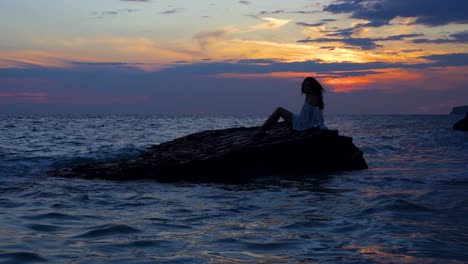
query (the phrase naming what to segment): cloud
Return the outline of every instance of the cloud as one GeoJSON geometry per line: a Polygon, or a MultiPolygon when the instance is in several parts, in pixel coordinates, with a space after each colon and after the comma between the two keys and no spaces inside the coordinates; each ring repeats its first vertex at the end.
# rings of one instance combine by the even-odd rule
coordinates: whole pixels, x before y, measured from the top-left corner
{"type": "Polygon", "coordinates": [[[108,38],[101,37],[97,38],[54,39],[49,42],[43,42],[43,45],[48,48],[49,52],[30,50],[6,51],[0,51],[0,68],[21,68],[44,67],[68,68],[77,66],[74,62],[98,63],[102,62],[111,63],[119,63],[124,62],[129,66],[152,71],[169,66],[173,61],[180,60],[195,61],[203,59],[205,56],[203,55],[191,45],[186,45],[171,43],[171,45],[156,41],[152,39],[140,38],[108,38]]]}
{"type": "Polygon", "coordinates": [[[160,72],[162,74],[168,74],[174,76],[187,76],[200,75],[205,76],[221,74],[228,74],[246,77],[250,75],[262,76],[262,74],[281,73],[304,73],[311,72],[323,75],[332,75],[336,77],[343,77],[369,75],[372,73],[380,73],[386,69],[400,69],[404,71],[418,70],[431,68],[452,67],[463,67],[468,68],[468,53],[463,53],[459,54],[450,54],[423,56],[419,58],[427,62],[416,64],[375,62],[365,63],[340,62],[332,63],[326,63],[318,60],[314,61],[294,62],[279,62],[274,60],[262,59],[256,59],[240,60],[236,62],[223,62],[201,63],[185,65],[180,65],[165,69],[160,72]]]}
{"type": "MultiPolygon", "coordinates": [[[[40,67],[54,67],[63,68],[76,67],[77,65],[69,62],[95,62],[128,63],[124,66],[142,69],[149,71],[155,71],[172,66],[175,61],[183,61],[191,63],[206,63],[205,59],[211,59],[211,62],[221,62],[229,59],[237,61],[245,59],[266,60],[281,62],[320,61],[330,67],[342,67],[342,64],[332,65],[328,62],[349,62],[372,63],[378,61],[383,62],[401,62],[408,64],[427,63],[429,59],[415,56],[431,55],[427,52],[409,53],[400,52],[396,55],[385,53],[369,52],[365,50],[345,48],[343,45],[356,44],[349,41],[345,44],[341,38],[327,38],[338,42],[316,42],[316,44],[286,43],[281,43],[269,41],[247,40],[237,37],[239,30],[226,28],[214,31],[203,31],[193,36],[191,41],[164,43],[153,39],[139,38],[92,38],[52,39],[48,42],[42,42],[43,47],[54,52],[26,51],[18,51],[0,52],[0,68],[17,67],[21,68],[40,67]],[[334,50],[330,52],[323,49],[334,50]]],[[[407,33],[388,37],[385,39],[402,39],[409,36],[407,33]]],[[[293,64],[281,67],[281,71],[297,70],[293,64]]],[[[400,42],[390,43],[397,46],[401,49],[409,49],[414,47],[401,46],[400,42]]],[[[382,45],[386,42],[374,42],[374,38],[369,45],[377,44],[382,45]]],[[[310,68],[301,66],[297,71],[306,71],[310,68]]],[[[99,67],[112,67],[109,65],[101,65],[99,67]]],[[[434,54],[441,54],[441,50],[434,54]]],[[[458,52],[463,52],[460,48],[458,52]]]]}
{"type": "Polygon", "coordinates": [[[244,64],[242,63],[249,64],[254,64],[269,65],[276,62],[274,59],[242,59],[244,60],[240,60],[236,63],[239,63],[244,64]]]}
{"type": "Polygon", "coordinates": [[[199,44],[202,49],[206,49],[207,45],[212,41],[223,39],[229,32],[228,30],[218,30],[214,31],[202,31],[198,33],[193,37],[199,44]]]}
{"type": "Polygon", "coordinates": [[[13,103],[11,102],[19,103],[17,102],[24,103],[43,103],[47,101],[48,94],[47,93],[39,92],[1,92],[0,90],[0,104],[4,104],[8,102],[13,103]]]}
{"type": "Polygon", "coordinates": [[[455,53],[451,54],[443,54],[435,55],[423,56],[422,58],[429,60],[430,60],[432,65],[435,66],[439,67],[446,66],[467,66],[468,64],[468,53],[455,53]]]}
{"type": "Polygon", "coordinates": [[[68,53],[37,51],[25,50],[27,51],[12,51],[8,52],[4,51],[0,51],[0,69],[5,68],[34,68],[38,67],[57,68],[65,68],[71,66],[67,61],[69,60],[84,61],[88,59],[86,57],[68,53]]]}
{"type": "Polygon", "coordinates": [[[337,49],[336,48],[335,46],[323,46],[321,47],[319,48],[321,49],[331,50],[330,51],[337,49]]]}
{"type": "Polygon", "coordinates": [[[147,2],[151,2],[151,0],[121,0],[119,1],[126,2],[142,2],[140,3],[147,2]]]}
{"type": "MultiPolygon", "coordinates": [[[[262,19],[262,16],[267,16],[282,14],[305,14],[303,15],[312,14],[320,13],[320,11],[306,11],[302,10],[296,11],[288,11],[281,9],[280,10],[268,11],[261,11],[257,14],[245,14],[245,16],[251,17],[257,19],[262,19]]],[[[325,19],[321,21],[327,22],[325,19]]],[[[332,20],[328,21],[329,22],[332,20]]]]}
{"type": "Polygon", "coordinates": [[[467,44],[468,42],[468,31],[464,31],[462,32],[454,33],[449,36],[451,38],[441,39],[431,39],[423,38],[415,39],[411,42],[416,43],[426,43],[437,44],[456,43],[460,43],[467,44]]]}
{"type": "Polygon", "coordinates": [[[403,34],[390,36],[386,37],[372,38],[355,38],[350,36],[354,33],[352,31],[348,31],[348,28],[337,33],[330,34],[326,35],[336,37],[342,36],[344,38],[314,38],[316,39],[310,38],[296,41],[299,43],[314,43],[312,42],[321,43],[340,42],[346,45],[355,46],[353,47],[358,47],[364,50],[372,50],[383,46],[375,42],[380,41],[391,41],[404,40],[408,38],[411,38],[423,36],[422,34],[403,34]]]}
{"type": "MultiPolygon", "coordinates": [[[[468,70],[468,65],[461,67],[438,67],[416,68],[384,68],[363,70],[318,72],[312,71],[299,72],[293,71],[272,72],[260,73],[222,73],[214,75],[217,77],[231,79],[291,79],[300,80],[307,76],[313,76],[317,78],[324,84],[326,89],[336,93],[353,93],[361,91],[381,91],[391,93],[398,93],[403,94],[409,91],[418,90],[422,93],[430,91],[438,91],[442,92],[453,91],[463,91],[468,78],[464,73],[468,70]]],[[[467,91],[463,92],[468,95],[467,91]]]]}
{"type": "Polygon", "coordinates": [[[333,22],[337,20],[335,19],[321,19],[320,22],[316,23],[297,22],[296,25],[306,27],[318,27],[327,24],[329,22],[333,22]]]}
{"type": "Polygon", "coordinates": [[[267,22],[257,25],[256,25],[251,28],[258,29],[276,29],[281,27],[287,24],[293,20],[285,20],[268,17],[269,18],[260,18],[263,20],[267,22]]]}
{"type": "Polygon", "coordinates": [[[314,24],[303,22],[296,22],[295,24],[299,26],[308,27],[316,27],[324,25],[326,23],[321,22],[319,23],[312,23],[314,24]]]}
{"type": "Polygon", "coordinates": [[[104,11],[100,14],[105,15],[116,15],[119,13],[116,11],[104,11]]]}
{"type": "Polygon", "coordinates": [[[323,10],[334,14],[347,13],[351,14],[352,18],[370,21],[366,26],[371,27],[378,27],[389,24],[392,20],[398,17],[407,18],[415,18],[414,23],[429,26],[437,26],[446,25],[451,23],[464,24],[468,24],[468,1],[463,1],[449,2],[445,0],[355,0],[337,0],[332,4],[325,6],[323,10]]]}
{"type": "Polygon", "coordinates": [[[98,18],[102,18],[102,16],[113,16],[118,15],[124,13],[132,13],[137,11],[139,10],[133,9],[120,9],[122,10],[108,11],[103,11],[99,13],[100,12],[93,12],[93,15],[98,15],[98,18]]]}
{"type": "Polygon", "coordinates": [[[401,50],[401,52],[408,53],[416,52],[420,52],[424,50],[422,49],[404,49],[406,50],[401,50]]]}
{"type": "Polygon", "coordinates": [[[173,9],[162,11],[159,13],[164,14],[173,14],[177,13],[181,10],[183,10],[179,8],[175,8],[173,9]]]}
{"type": "MultiPolygon", "coordinates": [[[[210,113],[267,113],[279,105],[284,106],[292,110],[299,110],[302,100],[299,90],[300,82],[306,76],[316,76],[325,86],[326,92],[327,113],[372,113],[376,111],[387,111],[387,113],[415,113],[420,108],[436,102],[445,104],[460,103],[468,96],[466,73],[468,69],[468,54],[442,54],[422,57],[430,61],[424,64],[412,65],[397,63],[325,63],[321,61],[296,62],[292,63],[278,62],[273,59],[256,59],[217,63],[208,62],[196,64],[177,65],[158,72],[147,72],[136,69],[128,69],[125,63],[103,62],[69,62],[76,67],[61,68],[0,69],[0,111],[11,111],[15,109],[34,111],[38,109],[68,111],[107,111],[111,109],[117,112],[132,111],[166,113],[191,113],[196,109],[204,109],[210,113]],[[260,100],[266,93],[273,95],[269,100],[260,100]]],[[[439,108],[431,112],[443,113],[445,109],[439,108]]]]}
{"type": "Polygon", "coordinates": [[[246,0],[240,0],[239,3],[242,4],[246,4],[247,5],[251,4],[251,2],[246,0]]]}

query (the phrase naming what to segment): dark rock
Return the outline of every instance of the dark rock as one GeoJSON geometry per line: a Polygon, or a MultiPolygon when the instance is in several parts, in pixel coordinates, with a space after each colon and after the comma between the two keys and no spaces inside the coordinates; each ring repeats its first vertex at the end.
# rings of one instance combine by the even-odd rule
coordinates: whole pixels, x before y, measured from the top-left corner
{"type": "Polygon", "coordinates": [[[339,135],[337,130],[320,131],[312,130],[299,132],[290,130],[282,122],[264,134],[256,137],[252,136],[257,127],[204,131],[176,139],[172,141],[152,146],[149,152],[135,159],[98,164],[84,165],[73,168],[58,169],[50,172],[51,175],[66,177],[95,178],[113,180],[155,179],[161,181],[178,181],[182,180],[228,182],[243,180],[255,177],[269,175],[290,175],[328,171],[339,171],[367,169],[367,165],[363,157],[363,153],[352,143],[352,138],[339,135]]]}
{"type": "Polygon", "coordinates": [[[450,114],[455,115],[462,115],[468,112],[468,106],[456,106],[458,107],[453,107],[453,108],[450,114]]]}
{"type": "Polygon", "coordinates": [[[464,118],[460,120],[456,123],[454,124],[453,129],[453,130],[468,131],[468,112],[466,112],[466,114],[464,118]]]}

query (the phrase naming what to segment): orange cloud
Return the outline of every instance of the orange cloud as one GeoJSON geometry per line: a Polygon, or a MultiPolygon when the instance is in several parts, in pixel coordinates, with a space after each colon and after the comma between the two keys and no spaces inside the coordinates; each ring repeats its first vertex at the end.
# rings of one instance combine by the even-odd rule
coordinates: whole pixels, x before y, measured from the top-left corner
{"type": "Polygon", "coordinates": [[[37,66],[55,68],[62,68],[71,66],[65,61],[70,60],[84,60],[87,58],[64,53],[43,51],[37,50],[22,50],[18,51],[0,51],[0,68],[22,68],[32,66],[37,66]]]}
{"type": "MultiPolygon", "coordinates": [[[[375,74],[364,74],[361,76],[339,77],[341,75],[348,72],[339,71],[335,71],[326,74],[313,72],[275,72],[254,74],[244,73],[227,73],[217,74],[216,77],[231,78],[281,78],[285,79],[294,78],[303,78],[309,76],[319,77],[323,83],[332,87],[334,92],[348,92],[365,89],[369,86],[376,83],[390,83],[395,79],[408,81],[422,78],[422,75],[418,73],[413,73],[400,69],[378,69],[370,71],[379,72],[375,74]],[[330,75],[334,75],[337,77],[330,77],[330,75]]],[[[362,71],[351,71],[354,72],[364,72],[362,71]]]]}
{"type": "MultiPolygon", "coordinates": [[[[314,60],[320,60],[326,62],[353,62],[362,63],[378,61],[382,62],[422,63],[428,61],[417,57],[428,55],[424,52],[412,53],[375,53],[342,47],[335,47],[331,50],[324,50],[322,46],[331,44],[321,43],[278,42],[263,40],[249,40],[238,35],[247,32],[234,27],[229,27],[214,31],[202,31],[189,40],[185,40],[166,42],[149,38],[134,38],[114,37],[59,39],[42,40],[37,43],[38,50],[0,51],[0,68],[24,68],[32,65],[44,67],[57,67],[62,68],[75,66],[69,62],[121,62],[148,71],[155,71],[170,67],[177,61],[183,61],[189,63],[199,63],[209,58],[212,62],[217,61],[251,59],[272,59],[283,62],[292,62],[314,60]]],[[[403,47],[395,47],[399,50],[403,47]]]]}
{"type": "Polygon", "coordinates": [[[135,39],[129,38],[107,38],[89,39],[80,38],[69,40],[43,40],[40,42],[42,46],[40,50],[32,50],[0,51],[0,68],[23,68],[33,66],[38,66],[52,68],[67,68],[76,66],[70,62],[123,62],[138,68],[146,70],[159,70],[170,66],[173,62],[178,60],[193,61],[202,60],[202,55],[193,48],[189,47],[185,48],[173,43],[171,47],[150,39],[140,38],[135,39]]]}
{"type": "Polygon", "coordinates": [[[223,73],[214,75],[217,77],[226,78],[240,78],[244,79],[261,78],[272,78],[287,79],[304,78],[308,76],[313,76],[320,77],[321,75],[316,73],[310,72],[272,72],[268,73],[260,73],[256,74],[242,73],[223,73]]]}
{"type": "Polygon", "coordinates": [[[270,78],[293,79],[301,79],[310,76],[316,77],[325,85],[331,88],[332,92],[342,93],[346,93],[364,90],[384,90],[390,92],[397,92],[415,88],[427,90],[448,90],[452,87],[468,82],[468,77],[465,72],[468,72],[468,66],[462,67],[436,67],[421,69],[404,69],[400,68],[372,69],[361,71],[334,71],[326,74],[313,72],[274,72],[254,74],[244,73],[225,73],[214,75],[215,77],[228,78],[270,78]],[[364,75],[339,77],[352,72],[356,73],[363,72],[364,75]],[[370,71],[374,73],[364,73],[370,71]]]}
{"type": "MultiPolygon", "coordinates": [[[[331,86],[334,92],[351,92],[360,90],[377,89],[381,89],[381,87],[385,87],[394,85],[397,89],[397,84],[404,82],[408,82],[418,80],[423,78],[423,74],[417,71],[408,70],[406,69],[391,68],[387,69],[381,69],[371,70],[378,73],[369,74],[365,74],[361,76],[338,77],[334,78],[324,78],[322,81],[327,85],[331,86]]],[[[334,72],[335,74],[339,74],[341,72],[334,72]]]]}

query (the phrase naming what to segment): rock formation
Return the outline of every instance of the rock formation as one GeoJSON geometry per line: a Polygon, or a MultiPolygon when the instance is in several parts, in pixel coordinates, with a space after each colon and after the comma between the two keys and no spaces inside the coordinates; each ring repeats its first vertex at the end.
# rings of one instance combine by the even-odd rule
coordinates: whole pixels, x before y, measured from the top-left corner
{"type": "Polygon", "coordinates": [[[462,115],[468,112],[468,106],[456,106],[458,107],[453,107],[453,108],[450,114],[457,115],[462,115]]]}
{"type": "Polygon", "coordinates": [[[54,176],[87,178],[92,179],[124,180],[153,179],[166,182],[181,181],[198,181],[235,182],[244,180],[254,177],[270,175],[303,175],[318,172],[356,170],[367,169],[367,165],[363,157],[363,153],[352,143],[352,138],[339,135],[337,130],[320,131],[316,130],[302,131],[291,131],[284,123],[280,123],[260,136],[252,137],[253,133],[258,127],[244,128],[234,128],[199,132],[151,147],[148,152],[134,159],[107,163],[84,165],[73,168],[63,168],[49,172],[54,176]]]}
{"type": "Polygon", "coordinates": [[[468,112],[466,112],[466,114],[464,118],[460,120],[456,123],[454,124],[453,129],[453,130],[468,131],[468,112]]]}

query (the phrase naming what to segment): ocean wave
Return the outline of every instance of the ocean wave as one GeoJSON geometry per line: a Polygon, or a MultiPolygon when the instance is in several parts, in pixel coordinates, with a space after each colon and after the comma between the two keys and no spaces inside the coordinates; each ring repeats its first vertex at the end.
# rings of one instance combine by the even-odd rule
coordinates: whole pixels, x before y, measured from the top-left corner
{"type": "Polygon", "coordinates": [[[45,224],[29,224],[25,226],[29,227],[28,228],[34,231],[41,232],[47,232],[45,233],[51,232],[55,232],[61,230],[62,228],[58,226],[45,224]]]}
{"type": "Polygon", "coordinates": [[[26,252],[22,251],[24,252],[9,252],[3,253],[5,252],[0,252],[0,260],[4,260],[3,264],[4,263],[32,263],[43,262],[47,262],[47,259],[36,253],[30,252],[26,252]]]}
{"type": "Polygon", "coordinates": [[[128,225],[118,224],[114,224],[110,225],[106,225],[94,227],[91,230],[79,235],[73,237],[76,238],[94,238],[112,236],[126,235],[131,234],[138,233],[142,232],[142,230],[132,227],[128,225]]]}
{"type": "Polygon", "coordinates": [[[355,144],[363,151],[371,170],[309,175],[294,178],[274,177],[238,185],[179,183],[165,184],[151,181],[137,182],[118,182],[48,177],[44,173],[53,167],[71,167],[86,163],[96,163],[135,157],[145,151],[145,147],[196,131],[239,125],[246,126],[260,124],[261,119],[201,117],[119,116],[110,115],[76,116],[42,116],[39,123],[33,124],[35,117],[0,119],[0,210],[0,262],[11,263],[45,262],[128,263],[166,262],[175,263],[251,263],[256,262],[289,263],[311,262],[330,263],[408,262],[417,263],[460,263],[467,258],[466,243],[468,143],[468,135],[451,131],[452,121],[449,116],[348,116],[330,117],[331,128],[338,129],[342,135],[353,137],[355,144]],[[4,124],[15,124],[6,129],[4,124]]]}
{"type": "Polygon", "coordinates": [[[80,153],[75,156],[68,156],[57,155],[54,153],[46,153],[38,156],[29,152],[17,153],[0,153],[0,177],[17,176],[25,175],[34,176],[44,175],[48,170],[67,167],[73,167],[81,165],[96,163],[102,163],[125,159],[134,158],[148,151],[145,149],[133,146],[128,146],[123,148],[117,149],[111,146],[107,147],[102,147],[97,150],[92,150],[86,153],[80,153]]]}
{"type": "Polygon", "coordinates": [[[49,213],[39,214],[32,215],[28,215],[22,216],[22,218],[30,220],[48,220],[52,219],[65,220],[79,220],[83,218],[82,216],[75,216],[63,213],[53,212],[49,213]]]}

